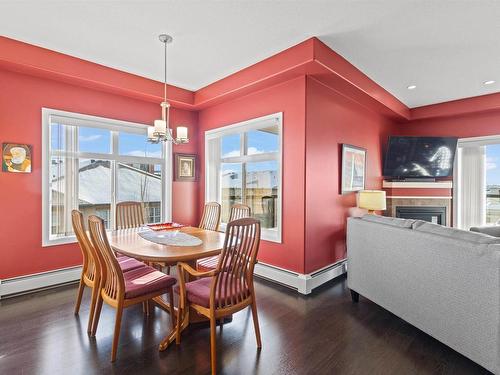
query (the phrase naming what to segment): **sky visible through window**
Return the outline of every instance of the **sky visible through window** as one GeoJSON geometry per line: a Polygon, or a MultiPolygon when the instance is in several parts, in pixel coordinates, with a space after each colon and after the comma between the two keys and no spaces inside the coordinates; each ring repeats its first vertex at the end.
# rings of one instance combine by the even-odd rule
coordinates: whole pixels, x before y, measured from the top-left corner
{"type": "MultiPolygon", "coordinates": [[[[274,133],[258,130],[257,130],[247,132],[247,155],[252,155],[270,152],[276,152],[279,150],[278,135],[274,133]]],[[[240,156],[240,134],[235,134],[222,137],[221,146],[221,155],[223,158],[240,156]]],[[[247,166],[247,172],[277,170],[277,165],[275,161],[268,161],[270,162],[250,163],[247,166]]],[[[225,164],[222,169],[223,173],[232,172],[239,172],[233,169],[233,164],[225,164]]]]}
{"type": "Polygon", "coordinates": [[[79,151],[82,152],[110,153],[111,149],[111,132],[105,129],[82,127],[78,127],[78,137],[79,151]]]}
{"type": "Polygon", "coordinates": [[[161,157],[162,153],[160,144],[153,144],[148,142],[146,135],[133,134],[120,132],[119,135],[119,154],[123,155],[136,156],[161,157]]]}
{"type": "MultiPolygon", "coordinates": [[[[119,147],[119,154],[128,156],[153,157],[160,158],[162,155],[161,144],[152,144],[147,141],[147,136],[145,135],[120,132],[118,141],[119,147]]],[[[111,153],[111,133],[109,130],[103,129],[84,127],[80,127],[78,137],[79,151],[83,152],[104,153],[111,153]]],[[[56,131],[52,131],[52,141],[53,145],[58,143],[58,137],[60,136],[56,131]]]]}
{"type": "Polygon", "coordinates": [[[486,185],[500,185],[500,145],[487,145],[486,148],[486,185]]]}

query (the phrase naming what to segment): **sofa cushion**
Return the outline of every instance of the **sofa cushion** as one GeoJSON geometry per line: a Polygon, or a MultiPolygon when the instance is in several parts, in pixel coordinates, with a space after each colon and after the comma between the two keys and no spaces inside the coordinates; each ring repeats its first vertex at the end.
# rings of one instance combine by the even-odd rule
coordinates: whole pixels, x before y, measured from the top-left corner
{"type": "Polygon", "coordinates": [[[444,226],[427,222],[419,222],[414,226],[414,230],[422,232],[430,233],[459,240],[463,240],[469,242],[477,244],[500,244],[500,238],[495,237],[484,234],[473,232],[463,230],[444,226]]]}
{"type": "Polygon", "coordinates": [[[379,223],[398,227],[407,228],[412,228],[412,227],[416,220],[410,219],[405,219],[390,217],[375,215],[369,214],[364,216],[363,215],[362,220],[379,223]]]}

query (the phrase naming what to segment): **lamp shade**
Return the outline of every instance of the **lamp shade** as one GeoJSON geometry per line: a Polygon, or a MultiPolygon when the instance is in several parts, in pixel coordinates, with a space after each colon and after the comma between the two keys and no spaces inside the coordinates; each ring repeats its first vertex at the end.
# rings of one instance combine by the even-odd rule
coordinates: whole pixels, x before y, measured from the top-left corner
{"type": "Polygon", "coordinates": [[[358,207],[366,209],[370,211],[379,210],[386,210],[386,192],[378,190],[364,190],[359,192],[359,196],[358,207]]]}
{"type": "Polygon", "coordinates": [[[162,120],[155,120],[154,122],[154,126],[155,132],[160,134],[165,136],[167,127],[166,121],[162,120]]]}
{"type": "Polygon", "coordinates": [[[182,140],[187,140],[188,138],[188,128],[183,126],[178,126],[177,129],[177,139],[182,140]]]}

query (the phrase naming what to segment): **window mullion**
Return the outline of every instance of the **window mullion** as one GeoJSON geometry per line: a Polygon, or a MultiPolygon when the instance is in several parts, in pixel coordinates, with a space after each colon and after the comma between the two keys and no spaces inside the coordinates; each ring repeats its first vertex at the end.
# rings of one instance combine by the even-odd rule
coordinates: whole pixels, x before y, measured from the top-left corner
{"type": "Polygon", "coordinates": [[[79,160],[77,156],[78,148],[77,140],[78,136],[77,128],[72,126],[66,126],[66,146],[69,150],[69,155],[75,155],[74,157],[70,156],[66,158],[65,181],[65,191],[66,189],[65,198],[65,221],[64,232],[66,236],[72,231],[71,214],[72,209],[78,209],[78,166],[79,160]]]}
{"type": "MultiPolygon", "coordinates": [[[[242,167],[241,189],[241,203],[246,205],[246,162],[242,161],[241,163],[242,167]]],[[[246,131],[241,134],[241,151],[240,155],[241,155],[246,158],[247,143],[248,139],[246,131]]]]}
{"type": "Polygon", "coordinates": [[[112,154],[113,158],[110,163],[111,173],[111,195],[110,210],[109,225],[109,229],[115,229],[116,225],[115,221],[116,215],[117,192],[118,184],[117,185],[118,177],[118,162],[116,161],[119,151],[119,133],[115,131],[111,131],[111,138],[112,146],[111,144],[112,154]]]}

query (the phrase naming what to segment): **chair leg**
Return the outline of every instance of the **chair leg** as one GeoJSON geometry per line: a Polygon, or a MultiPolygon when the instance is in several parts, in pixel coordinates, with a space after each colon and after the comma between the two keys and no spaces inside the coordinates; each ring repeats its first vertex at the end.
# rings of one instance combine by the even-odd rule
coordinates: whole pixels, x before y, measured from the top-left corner
{"type": "Polygon", "coordinates": [[[176,345],[178,345],[180,344],[181,336],[182,321],[184,320],[183,313],[184,313],[183,308],[179,305],[177,313],[178,314],[177,316],[176,335],[176,345]]]}
{"type": "Polygon", "coordinates": [[[98,286],[94,285],[93,289],[92,287],[91,303],[88,321],[87,333],[91,333],[92,329],[93,322],[95,310],[96,305],[98,297],[98,286]]]}
{"type": "Polygon", "coordinates": [[[252,314],[253,318],[255,332],[257,344],[257,347],[260,348],[262,347],[260,332],[259,323],[258,321],[257,308],[256,304],[255,299],[254,299],[251,305],[252,314]]]}
{"type": "Polygon", "coordinates": [[[211,374],[214,375],[216,374],[216,319],[213,315],[210,319],[210,337],[211,359],[211,374]]]}
{"type": "Polygon", "coordinates": [[[95,336],[97,328],[99,321],[101,311],[103,302],[102,296],[101,296],[100,292],[98,292],[97,299],[97,301],[93,317],[92,329],[91,330],[90,336],[93,337],[95,336]]]}
{"type": "Polygon", "coordinates": [[[83,278],[83,274],[80,279],[76,302],[74,312],[75,315],[78,315],[80,307],[84,289],[85,284],[84,283],[83,278]]]}
{"type": "Polygon", "coordinates": [[[111,362],[113,362],[116,360],[117,350],[119,340],[121,324],[123,310],[123,306],[120,304],[117,305],[116,312],[115,327],[114,332],[111,357],[111,362]]]}

